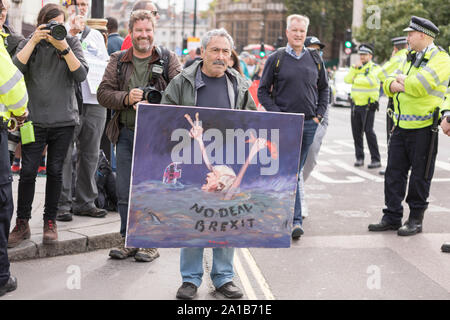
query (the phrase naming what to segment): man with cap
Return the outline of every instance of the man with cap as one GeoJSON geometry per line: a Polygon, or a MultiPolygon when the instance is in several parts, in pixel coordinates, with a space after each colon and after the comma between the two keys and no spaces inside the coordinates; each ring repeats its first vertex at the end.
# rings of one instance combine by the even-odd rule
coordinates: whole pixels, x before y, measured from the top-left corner
{"type": "MultiPolygon", "coordinates": [[[[408,51],[408,45],[406,37],[397,37],[390,39],[394,47],[392,53],[390,60],[385,63],[382,67],[378,75],[381,82],[384,82],[389,75],[397,71],[406,58],[408,51]]],[[[387,140],[389,141],[390,134],[393,126],[392,111],[393,113],[393,100],[390,96],[387,111],[387,121],[386,125],[387,131],[387,140]]]]}
{"type": "MultiPolygon", "coordinates": [[[[0,30],[0,134],[0,296],[17,289],[17,282],[16,278],[10,275],[7,249],[7,245],[11,220],[13,213],[12,178],[10,167],[10,161],[8,151],[7,127],[10,119],[16,123],[21,123],[25,120],[28,97],[23,75],[15,66],[12,62],[9,54],[4,44],[4,39],[9,35],[0,30]]],[[[5,8],[2,0],[0,0],[0,15],[5,8]]]]}
{"type": "MultiPolygon", "coordinates": [[[[309,149],[304,166],[300,174],[299,185],[299,189],[301,201],[302,209],[302,216],[307,218],[308,214],[308,209],[306,204],[306,200],[304,196],[304,183],[309,177],[312,171],[317,163],[317,159],[323,139],[326,133],[328,125],[328,120],[329,108],[327,108],[324,114],[323,119],[319,124],[314,135],[314,139],[309,149]]],[[[325,44],[321,43],[317,37],[313,36],[307,36],[305,40],[304,46],[311,50],[316,50],[321,57],[323,55],[323,51],[325,44]]],[[[322,67],[325,71],[325,66],[323,62],[322,67]]]]}
{"type": "Polygon", "coordinates": [[[359,167],[364,165],[364,155],[363,134],[365,133],[371,156],[371,162],[368,166],[369,169],[381,167],[380,156],[376,135],[373,128],[374,125],[375,113],[378,109],[380,82],[377,76],[381,68],[372,61],[374,48],[369,44],[361,44],[358,51],[360,59],[360,62],[350,68],[349,73],[345,76],[344,81],[349,84],[352,84],[351,95],[352,100],[351,123],[353,137],[354,141],[356,161],[354,165],[359,167]]]}
{"type": "Polygon", "coordinates": [[[438,142],[437,125],[439,107],[443,105],[444,97],[447,90],[450,74],[450,58],[446,52],[433,43],[434,38],[438,35],[439,29],[428,19],[412,16],[409,27],[404,30],[408,32],[407,40],[411,49],[408,53],[407,58],[402,64],[397,74],[390,75],[383,83],[384,92],[394,100],[394,108],[393,117],[395,126],[391,136],[388,151],[388,161],[385,176],[385,207],[383,211],[384,215],[379,223],[369,225],[369,231],[375,231],[398,230],[397,235],[402,236],[410,236],[422,232],[422,224],[424,213],[428,206],[428,199],[437,151],[438,142]],[[405,224],[401,226],[403,214],[402,202],[405,196],[409,170],[411,170],[406,201],[410,210],[409,217],[405,224]]]}
{"type": "MultiPolygon", "coordinates": [[[[400,67],[403,62],[406,58],[408,51],[408,47],[407,38],[403,36],[397,37],[390,39],[394,47],[390,60],[385,63],[382,67],[378,75],[379,80],[383,83],[389,75],[397,71],[400,67]]],[[[389,97],[388,104],[386,110],[386,126],[387,140],[389,144],[390,135],[394,124],[392,117],[394,106],[392,97],[389,97]]],[[[382,175],[384,175],[384,171],[378,172],[382,175]]]]}

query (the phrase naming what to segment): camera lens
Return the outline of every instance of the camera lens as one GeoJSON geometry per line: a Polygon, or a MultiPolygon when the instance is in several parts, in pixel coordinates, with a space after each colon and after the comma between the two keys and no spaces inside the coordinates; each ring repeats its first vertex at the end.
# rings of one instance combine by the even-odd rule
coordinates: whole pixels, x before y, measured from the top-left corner
{"type": "Polygon", "coordinates": [[[51,36],[57,40],[63,40],[67,36],[67,32],[65,26],[61,25],[56,25],[51,27],[51,36]]]}
{"type": "Polygon", "coordinates": [[[152,90],[147,93],[147,98],[146,100],[151,103],[154,103],[159,104],[161,102],[162,96],[160,92],[156,90],[152,90]]]}

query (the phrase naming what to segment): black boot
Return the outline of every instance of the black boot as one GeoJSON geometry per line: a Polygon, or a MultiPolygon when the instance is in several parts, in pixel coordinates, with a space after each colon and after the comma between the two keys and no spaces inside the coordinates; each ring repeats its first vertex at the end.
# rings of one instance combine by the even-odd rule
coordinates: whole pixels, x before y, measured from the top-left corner
{"type": "Polygon", "coordinates": [[[441,248],[442,252],[445,252],[450,253],[450,242],[447,242],[443,244],[441,248]]]}
{"type": "Polygon", "coordinates": [[[410,213],[409,218],[405,223],[398,231],[398,235],[401,236],[409,236],[417,234],[422,232],[422,223],[425,210],[426,209],[421,209],[423,210],[411,210],[410,213]]]}
{"type": "Polygon", "coordinates": [[[7,283],[0,287],[0,296],[2,296],[9,292],[13,291],[17,289],[17,280],[15,277],[11,276],[10,277],[7,282],[7,283]]]}
{"type": "Polygon", "coordinates": [[[368,227],[369,231],[376,232],[392,230],[397,230],[401,227],[401,223],[390,223],[384,220],[383,219],[380,223],[374,224],[370,224],[368,227]]]}

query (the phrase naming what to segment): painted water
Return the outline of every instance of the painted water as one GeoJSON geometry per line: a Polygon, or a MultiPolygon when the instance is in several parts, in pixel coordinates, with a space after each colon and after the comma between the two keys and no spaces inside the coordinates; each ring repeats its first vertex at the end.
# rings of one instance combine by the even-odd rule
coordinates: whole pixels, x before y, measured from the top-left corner
{"type": "Polygon", "coordinates": [[[223,200],[223,194],[203,192],[198,185],[184,185],[180,183],[173,185],[166,185],[159,181],[148,181],[132,186],[127,234],[127,246],[145,248],[202,247],[257,247],[284,248],[290,246],[294,200],[295,178],[287,180],[255,183],[246,186],[237,193],[232,200],[223,200]]]}

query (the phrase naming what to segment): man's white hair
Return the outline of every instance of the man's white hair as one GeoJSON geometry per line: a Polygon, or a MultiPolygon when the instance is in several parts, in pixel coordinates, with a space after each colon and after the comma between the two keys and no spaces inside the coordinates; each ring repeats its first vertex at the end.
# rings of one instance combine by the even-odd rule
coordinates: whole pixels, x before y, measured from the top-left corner
{"type": "Polygon", "coordinates": [[[308,17],[303,15],[295,14],[294,14],[287,17],[287,29],[290,29],[291,24],[293,20],[302,21],[305,23],[306,27],[306,29],[308,29],[310,21],[308,17]]]}
{"type": "Polygon", "coordinates": [[[221,29],[214,29],[207,32],[203,37],[201,41],[202,46],[206,51],[206,48],[209,43],[213,37],[219,36],[224,37],[229,41],[230,45],[230,49],[234,49],[234,42],[232,38],[229,34],[224,28],[219,28],[221,29]]]}

